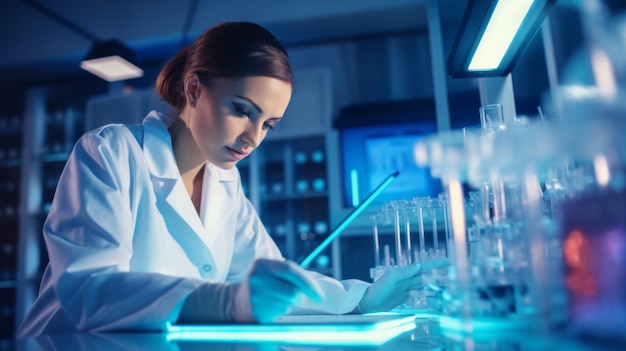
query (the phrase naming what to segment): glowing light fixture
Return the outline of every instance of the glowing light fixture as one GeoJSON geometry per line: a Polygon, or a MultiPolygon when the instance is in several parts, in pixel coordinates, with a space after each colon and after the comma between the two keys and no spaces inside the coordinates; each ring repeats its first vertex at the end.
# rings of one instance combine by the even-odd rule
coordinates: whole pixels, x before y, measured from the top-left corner
{"type": "Polygon", "coordinates": [[[505,76],[513,69],[514,64],[535,34],[556,0],[469,0],[450,55],[448,65],[449,74],[456,77],[505,76]]]}
{"type": "Polygon", "coordinates": [[[116,40],[110,40],[95,43],[85,59],[81,63],[80,67],[85,70],[101,78],[111,82],[136,78],[143,76],[143,70],[133,63],[134,59],[132,51],[120,42],[116,40]]]}
{"type": "Polygon", "coordinates": [[[416,328],[415,315],[388,313],[353,315],[318,315],[284,316],[272,324],[227,324],[168,325],[166,338],[170,341],[199,341],[203,340],[241,342],[277,342],[295,345],[379,345],[399,335],[416,328]]]}
{"type": "Polygon", "coordinates": [[[25,4],[40,12],[54,21],[81,36],[95,43],[92,47],[85,59],[81,62],[80,67],[110,82],[135,78],[143,76],[143,70],[135,65],[133,52],[118,40],[112,40],[102,41],[92,33],[78,25],[54,10],[35,0],[23,0],[25,4]]]}
{"type": "Polygon", "coordinates": [[[470,62],[468,70],[492,70],[498,68],[515,35],[519,29],[534,0],[510,0],[508,1],[499,1],[496,6],[488,22],[486,29],[470,62]]]}

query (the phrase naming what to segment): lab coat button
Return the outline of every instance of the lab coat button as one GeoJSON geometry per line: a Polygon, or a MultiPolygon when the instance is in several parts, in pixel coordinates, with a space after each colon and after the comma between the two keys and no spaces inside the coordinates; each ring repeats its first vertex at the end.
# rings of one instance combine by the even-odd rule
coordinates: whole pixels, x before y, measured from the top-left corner
{"type": "Polygon", "coordinates": [[[210,264],[207,264],[203,265],[203,270],[206,272],[210,272],[212,270],[212,266],[210,264]]]}

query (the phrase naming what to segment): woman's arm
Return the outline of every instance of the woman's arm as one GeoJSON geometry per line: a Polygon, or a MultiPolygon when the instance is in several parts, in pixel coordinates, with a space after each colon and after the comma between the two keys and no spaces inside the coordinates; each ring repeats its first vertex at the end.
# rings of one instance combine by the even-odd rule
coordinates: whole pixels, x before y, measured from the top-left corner
{"type": "Polygon", "coordinates": [[[198,280],[148,272],[130,272],[130,262],[133,255],[133,233],[137,219],[135,209],[139,195],[132,192],[132,182],[150,181],[139,177],[132,171],[137,162],[131,158],[134,153],[130,144],[122,138],[106,139],[100,134],[88,133],[79,140],[61,175],[50,212],[44,226],[44,235],[49,253],[51,276],[60,308],[79,331],[94,330],[98,331],[132,329],[163,329],[167,322],[175,320],[184,298],[198,287],[202,282],[198,280]]]}

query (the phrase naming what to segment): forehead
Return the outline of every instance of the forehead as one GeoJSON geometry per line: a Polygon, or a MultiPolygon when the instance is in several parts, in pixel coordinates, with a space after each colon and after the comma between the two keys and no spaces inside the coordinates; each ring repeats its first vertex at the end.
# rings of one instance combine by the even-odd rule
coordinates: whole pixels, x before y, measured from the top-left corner
{"type": "Polygon", "coordinates": [[[216,78],[213,82],[211,88],[217,92],[227,94],[231,92],[247,92],[253,94],[260,94],[264,92],[270,93],[283,93],[286,91],[291,94],[291,84],[289,83],[275,78],[262,76],[253,76],[249,77],[229,78],[216,78]]]}

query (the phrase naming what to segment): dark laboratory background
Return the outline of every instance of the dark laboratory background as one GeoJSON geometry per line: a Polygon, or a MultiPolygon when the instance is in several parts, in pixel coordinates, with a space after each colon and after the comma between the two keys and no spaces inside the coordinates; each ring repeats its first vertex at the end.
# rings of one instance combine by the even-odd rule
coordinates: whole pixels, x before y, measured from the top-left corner
{"type": "MultiPolygon", "coordinates": [[[[0,100],[0,340],[9,340],[35,297],[47,257],[41,231],[61,169],[75,141],[86,130],[111,122],[139,123],[149,110],[167,108],[154,97],[152,89],[156,75],[166,60],[210,26],[229,20],[249,20],[265,26],[281,40],[289,51],[297,77],[296,90],[283,123],[266,140],[259,150],[239,166],[248,196],[256,206],[269,231],[288,258],[297,259],[321,242],[352,210],[347,170],[383,173],[412,161],[397,157],[393,148],[375,164],[368,164],[365,144],[378,137],[379,145],[393,145],[391,140],[480,124],[480,78],[454,78],[446,65],[459,31],[468,0],[419,1],[415,0],[324,0],[309,2],[240,0],[225,2],[187,0],[181,1],[79,1],[7,0],[0,3],[0,100]],[[130,49],[145,74],[140,78],[110,83],[79,68],[80,62],[96,42],[116,38],[130,49]]],[[[535,119],[550,84],[549,64],[558,79],[584,41],[579,10],[572,1],[558,1],[517,59],[511,73],[517,115],[535,119]]],[[[315,261],[312,268],[338,278],[370,279],[368,270],[373,264],[372,230],[363,217],[347,228],[315,261]]],[[[441,189],[434,179],[415,186],[420,196],[436,196],[441,189]]],[[[619,1],[606,2],[615,14],[623,7],[619,1]]],[[[369,193],[366,186],[360,191],[361,199],[369,193]]],[[[386,200],[402,194],[390,192],[386,200]]]]}

